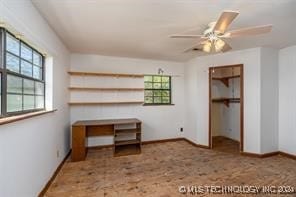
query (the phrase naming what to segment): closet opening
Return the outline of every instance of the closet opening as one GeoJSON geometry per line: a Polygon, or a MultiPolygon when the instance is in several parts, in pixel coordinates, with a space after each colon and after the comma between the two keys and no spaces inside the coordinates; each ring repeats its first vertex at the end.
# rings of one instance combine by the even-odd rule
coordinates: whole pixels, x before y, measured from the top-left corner
{"type": "Polygon", "coordinates": [[[243,67],[242,63],[237,65],[232,65],[213,67],[209,67],[209,148],[224,152],[238,153],[243,152],[244,143],[243,120],[243,94],[244,90],[243,77],[243,67]]]}

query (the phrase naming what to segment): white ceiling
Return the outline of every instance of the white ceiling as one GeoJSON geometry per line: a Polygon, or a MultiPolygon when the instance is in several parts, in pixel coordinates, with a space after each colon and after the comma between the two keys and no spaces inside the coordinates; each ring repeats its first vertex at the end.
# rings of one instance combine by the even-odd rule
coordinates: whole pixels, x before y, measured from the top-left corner
{"type": "Polygon", "coordinates": [[[193,29],[192,33],[202,33],[209,22],[217,20],[223,10],[232,10],[239,11],[240,14],[231,25],[229,29],[234,29],[243,27],[270,24],[274,25],[272,32],[265,35],[241,38],[235,38],[229,41],[230,45],[236,50],[261,46],[280,48],[296,44],[296,0],[240,0],[32,0],[38,9],[66,45],[71,52],[96,54],[116,56],[183,61],[199,55],[205,55],[200,52],[194,52],[184,53],[183,51],[199,41],[195,39],[172,39],[167,36],[171,34],[184,32],[189,29],[193,29]]]}

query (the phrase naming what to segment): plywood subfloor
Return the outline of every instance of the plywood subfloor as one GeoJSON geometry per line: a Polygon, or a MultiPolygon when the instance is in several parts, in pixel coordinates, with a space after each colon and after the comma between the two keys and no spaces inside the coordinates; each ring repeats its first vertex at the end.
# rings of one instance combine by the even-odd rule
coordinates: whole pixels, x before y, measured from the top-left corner
{"type": "MultiPolygon", "coordinates": [[[[69,159],[65,164],[45,195],[53,197],[83,196],[94,197],[109,196],[123,197],[151,196],[161,197],[176,196],[185,196],[178,192],[178,187],[192,185],[257,185],[261,186],[266,185],[288,185],[296,187],[296,161],[280,156],[276,156],[262,159],[243,156],[236,154],[199,148],[195,147],[184,141],[171,142],[143,145],[142,154],[119,157],[113,157],[113,153],[111,148],[107,148],[98,150],[89,150],[86,161],[72,163],[69,159]]],[[[198,196],[225,196],[223,195],[203,194],[198,196]]],[[[290,196],[296,196],[294,193],[290,196]]]]}
{"type": "Polygon", "coordinates": [[[228,153],[236,154],[240,154],[240,143],[237,141],[227,138],[223,136],[214,136],[212,139],[212,144],[214,151],[228,153]]]}

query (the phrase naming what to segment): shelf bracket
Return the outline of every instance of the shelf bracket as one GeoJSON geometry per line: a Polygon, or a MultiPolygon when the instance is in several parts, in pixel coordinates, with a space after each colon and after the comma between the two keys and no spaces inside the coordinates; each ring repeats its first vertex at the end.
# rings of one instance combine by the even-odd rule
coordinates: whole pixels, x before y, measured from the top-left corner
{"type": "Polygon", "coordinates": [[[227,87],[229,87],[229,82],[228,78],[221,78],[220,81],[227,87]]]}
{"type": "Polygon", "coordinates": [[[224,100],[223,103],[227,106],[225,107],[229,107],[229,100],[224,100]]]}

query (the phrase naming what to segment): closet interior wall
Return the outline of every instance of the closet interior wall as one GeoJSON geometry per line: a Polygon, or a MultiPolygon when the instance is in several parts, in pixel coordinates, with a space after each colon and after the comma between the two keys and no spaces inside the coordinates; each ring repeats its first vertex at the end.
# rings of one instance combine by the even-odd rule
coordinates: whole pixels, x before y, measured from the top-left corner
{"type": "Polygon", "coordinates": [[[233,98],[237,99],[236,102],[231,102],[233,101],[227,102],[228,101],[222,102],[212,102],[211,113],[212,118],[211,119],[212,136],[221,136],[232,139],[236,141],[240,141],[240,103],[238,100],[240,97],[240,77],[236,77],[240,75],[240,67],[229,67],[225,68],[216,68],[212,70],[212,82],[211,86],[212,92],[212,99],[216,100],[217,99],[229,98],[233,98]],[[229,78],[224,84],[221,80],[216,80],[226,77],[230,76],[237,76],[233,78],[229,78]],[[228,82],[228,86],[226,85],[228,82]]]}

